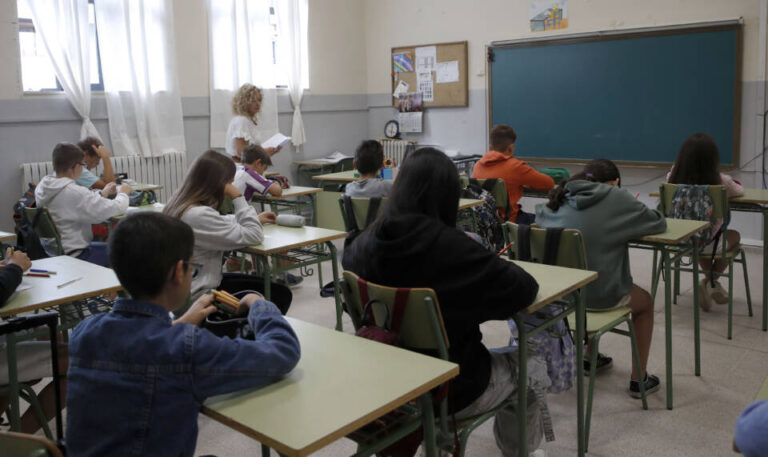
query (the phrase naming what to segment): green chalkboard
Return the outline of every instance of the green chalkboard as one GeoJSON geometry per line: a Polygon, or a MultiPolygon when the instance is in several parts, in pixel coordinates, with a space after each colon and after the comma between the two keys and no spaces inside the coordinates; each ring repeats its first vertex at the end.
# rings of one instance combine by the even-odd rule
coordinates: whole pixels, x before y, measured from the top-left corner
{"type": "Polygon", "coordinates": [[[660,31],[629,32],[625,34],[595,35],[560,39],[492,45],[489,51],[489,89],[491,125],[508,124],[517,130],[516,155],[527,158],[582,160],[603,157],[624,162],[661,163],[673,162],[684,139],[694,132],[708,132],[719,144],[721,164],[738,164],[741,63],[741,24],[733,24],[660,31]]]}

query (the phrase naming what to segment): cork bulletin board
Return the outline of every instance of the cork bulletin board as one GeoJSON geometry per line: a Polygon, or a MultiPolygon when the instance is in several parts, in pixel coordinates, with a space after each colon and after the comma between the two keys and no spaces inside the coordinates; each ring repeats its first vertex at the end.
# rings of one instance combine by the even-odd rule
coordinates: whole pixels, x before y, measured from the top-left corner
{"type": "MultiPolygon", "coordinates": [[[[396,90],[401,80],[408,84],[407,92],[424,92],[419,89],[420,78],[423,81],[427,72],[421,71],[421,78],[416,77],[419,69],[425,69],[424,64],[432,65],[431,75],[432,101],[428,101],[425,93],[423,107],[443,107],[468,106],[468,66],[467,41],[460,42],[441,43],[426,45],[404,46],[393,48],[390,56],[392,77],[392,93],[396,90]],[[435,62],[431,62],[433,54],[435,62]]],[[[393,106],[397,108],[397,99],[393,97],[393,106]]]]}

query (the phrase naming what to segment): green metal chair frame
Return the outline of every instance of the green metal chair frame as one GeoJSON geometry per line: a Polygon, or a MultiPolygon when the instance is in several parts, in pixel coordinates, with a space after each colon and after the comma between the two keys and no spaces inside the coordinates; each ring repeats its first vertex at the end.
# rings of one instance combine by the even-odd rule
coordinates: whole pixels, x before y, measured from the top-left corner
{"type": "MultiPolygon", "coordinates": [[[[753,312],[746,260],[746,256],[743,248],[740,243],[728,249],[725,233],[728,227],[730,211],[726,190],[721,184],[717,186],[709,186],[709,193],[713,201],[713,217],[723,219],[723,232],[713,260],[726,260],[728,264],[727,273],[715,273],[716,277],[728,276],[728,321],[727,338],[732,340],[733,316],[733,274],[734,262],[742,264],[744,277],[748,310],[748,315],[752,318],[753,312]]],[[[659,188],[660,196],[660,209],[666,217],[670,212],[672,200],[678,187],[676,184],[662,183],[659,188]]],[[[680,271],[690,272],[694,270],[685,266],[678,259],[673,268],[674,272],[673,283],[673,302],[677,304],[677,298],[680,292],[680,271]]],[[[654,250],[652,277],[653,278],[651,296],[655,296],[662,270],[660,260],[657,264],[657,256],[658,252],[654,250]]],[[[699,252],[699,258],[712,258],[711,253],[699,252]]],[[[698,277],[693,286],[698,288],[698,277]]]]}
{"type": "Polygon", "coordinates": [[[0,449],[3,449],[3,455],[6,457],[63,457],[62,453],[56,445],[49,439],[34,435],[3,431],[0,434],[0,449]]]}
{"type": "MultiPolygon", "coordinates": [[[[353,197],[351,200],[352,207],[357,226],[362,230],[364,230],[370,204],[370,198],[361,198],[353,197]]],[[[351,225],[348,219],[344,205],[343,194],[338,200],[339,207],[344,221],[345,229],[348,233],[351,229],[351,225]]],[[[382,211],[388,199],[387,198],[383,198],[378,210],[378,213],[382,211]]]]}
{"type": "MultiPolygon", "coordinates": [[[[433,289],[425,288],[410,288],[400,336],[403,347],[421,351],[434,351],[444,360],[448,360],[449,341],[445,329],[437,297],[433,289]]],[[[359,329],[362,324],[363,303],[361,302],[357,275],[349,271],[343,271],[342,288],[347,308],[355,329],[359,329]]],[[[508,402],[504,403],[483,414],[456,422],[456,433],[459,439],[460,447],[459,456],[464,456],[467,441],[472,431],[489,419],[495,416],[498,410],[506,406],[508,402]]],[[[437,444],[439,448],[452,452],[454,448],[453,428],[448,418],[447,399],[444,399],[439,406],[437,444]]],[[[380,300],[389,307],[391,315],[397,288],[383,286],[368,282],[368,298],[380,300]]],[[[374,316],[378,323],[386,317],[381,309],[374,309],[374,316]]],[[[431,408],[422,410],[431,412],[431,408]]],[[[425,437],[429,436],[425,429],[425,437]]]]}
{"type": "Polygon", "coordinates": [[[47,208],[43,207],[39,208],[25,208],[24,210],[27,217],[32,224],[36,233],[40,238],[55,239],[57,251],[57,255],[65,255],[60,233],[57,228],[47,208]]]}
{"type": "MultiPolygon", "coordinates": [[[[586,411],[585,434],[585,452],[588,452],[593,397],[596,374],[597,357],[600,338],[606,333],[615,333],[629,337],[636,366],[640,368],[639,354],[634,327],[632,321],[629,307],[623,307],[616,310],[605,312],[587,310],[586,336],[591,344],[589,382],[586,411]],[[627,324],[628,330],[623,330],[616,327],[623,323],[627,324]]],[[[584,270],[588,269],[586,251],[581,232],[574,229],[565,229],[561,236],[555,264],[559,266],[584,270]]],[[[542,259],[544,255],[546,235],[546,230],[538,227],[532,227],[530,235],[530,251],[533,259],[542,259]]],[[[503,227],[507,244],[517,242],[518,225],[511,222],[505,222],[503,227]]],[[[643,409],[648,409],[644,383],[640,383],[643,409]]],[[[515,245],[506,252],[510,258],[515,259],[517,251],[515,245]]],[[[575,328],[575,316],[572,314],[567,317],[571,328],[575,328]]],[[[639,378],[643,379],[645,375],[641,370],[639,378]]],[[[586,293],[584,288],[581,293],[586,293]]]]}

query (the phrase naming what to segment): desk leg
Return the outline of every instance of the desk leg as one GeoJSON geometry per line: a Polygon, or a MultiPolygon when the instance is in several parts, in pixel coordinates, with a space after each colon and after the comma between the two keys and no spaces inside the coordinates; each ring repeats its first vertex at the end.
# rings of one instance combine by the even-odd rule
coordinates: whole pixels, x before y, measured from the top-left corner
{"type": "Polygon", "coordinates": [[[427,457],[437,457],[437,449],[435,436],[434,417],[432,398],[430,392],[427,392],[420,397],[422,416],[422,421],[424,433],[424,448],[427,457]]]}
{"type": "Polygon", "coordinates": [[[20,419],[19,390],[18,381],[16,345],[16,338],[13,333],[9,333],[6,337],[7,347],[7,356],[9,379],[9,389],[10,387],[9,398],[10,402],[9,409],[9,414],[10,430],[16,432],[21,432],[20,419]]]}
{"type": "Polygon", "coordinates": [[[271,279],[272,275],[268,255],[260,255],[261,256],[257,256],[262,260],[264,279],[264,298],[267,300],[271,300],[271,279]]]}
{"type": "Polygon", "coordinates": [[[262,457],[270,457],[270,448],[267,446],[263,444],[261,444],[261,453],[262,457]]]}
{"type": "Polygon", "coordinates": [[[584,457],[586,451],[585,447],[586,435],[585,437],[584,408],[584,369],[583,371],[585,329],[586,319],[586,307],[584,289],[579,292],[576,307],[576,353],[577,375],[577,441],[578,457],[584,457]]]}
{"type": "Polygon", "coordinates": [[[768,207],[762,207],[763,219],[763,284],[762,303],[763,307],[762,318],[763,318],[762,325],[762,331],[768,331],[768,255],[768,207]]]}
{"type": "MultiPolygon", "coordinates": [[[[339,278],[337,260],[337,251],[335,246],[332,241],[327,241],[326,244],[328,246],[331,256],[334,291],[334,295],[336,307],[336,331],[342,331],[342,314],[343,310],[338,286],[338,282],[339,278]]],[[[322,265],[318,264],[318,269],[320,269],[322,265]]]]}
{"type": "Polygon", "coordinates": [[[513,316],[518,330],[518,402],[517,406],[518,420],[518,428],[519,456],[528,456],[527,441],[527,407],[528,401],[527,396],[528,392],[527,381],[527,361],[528,345],[524,319],[519,313],[513,316]]]}
{"type": "Polygon", "coordinates": [[[695,366],[695,376],[701,376],[700,333],[700,320],[699,297],[699,289],[698,285],[699,279],[699,256],[698,237],[691,237],[693,273],[693,298],[694,330],[694,344],[695,366]]]}
{"type": "Polygon", "coordinates": [[[671,316],[672,288],[671,283],[672,279],[671,274],[671,264],[670,254],[666,247],[662,247],[661,252],[665,277],[665,335],[666,357],[666,394],[667,409],[673,409],[672,351],[672,331],[671,316]]]}

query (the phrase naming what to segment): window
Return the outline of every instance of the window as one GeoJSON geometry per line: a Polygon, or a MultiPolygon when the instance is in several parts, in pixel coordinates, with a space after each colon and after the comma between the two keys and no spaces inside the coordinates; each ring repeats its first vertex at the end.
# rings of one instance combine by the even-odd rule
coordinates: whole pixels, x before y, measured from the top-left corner
{"type": "MultiPolygon", "coordinates": [[[[25,0],[17,0],[19,32],[19,42],[21,57],[21,64],[22,86],[24,92],[54,92],[63,90],[56,77],[55,72],[42,40],[36,32],[31,18],[32,14],[25,0]]],[[[89,0],[88,10],[89,28],[91,33],[90,48],[90,67],[91,89],[95,91],[103,91],[103,84],[98,49],[97,32],[93,0],[89,0]]]]}

